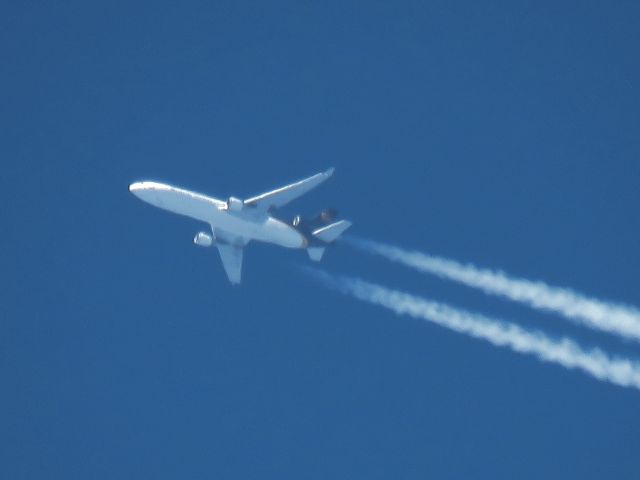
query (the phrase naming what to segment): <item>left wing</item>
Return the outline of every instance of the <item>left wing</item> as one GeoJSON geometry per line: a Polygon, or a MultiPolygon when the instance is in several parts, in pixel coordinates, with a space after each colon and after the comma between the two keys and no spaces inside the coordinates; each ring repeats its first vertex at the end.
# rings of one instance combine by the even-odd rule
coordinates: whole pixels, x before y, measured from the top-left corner
{"type": "Polygon", "coordinates": [[[244,205],[260,208],[264,210],[268,210],[281,207],[319,185],[329,178],[335,169],[331,168],[326,171],[312,176],[303,180],[294,183],[248,199],[244,201],[244,205]]]}
{"type": "Polygon", "coordinates": [[[218,243],[217,246],[224,268],[229,280],[233,284],[239,284],[241,280],[241,276],[243,253],[243,245],[237,245],[218,243]]]}

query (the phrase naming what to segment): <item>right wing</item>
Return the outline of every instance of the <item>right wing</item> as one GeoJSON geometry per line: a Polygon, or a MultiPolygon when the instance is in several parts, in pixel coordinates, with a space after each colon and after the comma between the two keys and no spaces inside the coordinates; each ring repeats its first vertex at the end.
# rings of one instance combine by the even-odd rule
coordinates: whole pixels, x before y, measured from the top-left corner
{"type": "Polygon", "coordinates": [[[233,284],[239,284],[241,280],[241,276],[243,253],[243,245],[237,245],[218,243],[217,246],[224,268],[229,280],[233,284]]]}
{"type": "Polygon", "coordinates": [[[326,171],[312,176],[303,180],[294,183],[259,195],[248,199],[244,201],[244,205],[260,208],[266,211],[272,209],[281,207],[298,197],[309,191],[325,181],[332,175],[334,169],[331,168],[326,171]]]}

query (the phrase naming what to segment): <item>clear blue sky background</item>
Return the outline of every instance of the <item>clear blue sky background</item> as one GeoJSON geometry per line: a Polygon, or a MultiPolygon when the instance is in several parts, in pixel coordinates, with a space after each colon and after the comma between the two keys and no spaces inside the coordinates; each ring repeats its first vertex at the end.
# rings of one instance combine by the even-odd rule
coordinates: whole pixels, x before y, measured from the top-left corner
{"type": "MultiPolygon", "coordinates": [[[[1,7],[0,236],[0,477],[4,479],[406,478],[639,478],[640,392],[610,385],[328,292],[302,277],[294,266],[308,263],[305,253],[254,244],[245,253],[244,283],[237,289],[229,286],[215,253],[190,243],[200,224],[144,205],[126,190],[130,182],[143,179],[166,181],[219,196],[246,197],[335,165],[333,180],[285,210],[287,217],[333,205],[354,222],[353,233],[576,288],[599,297],[639,304],[640,98],[640,8],[637,2],[236,2],[11,2],[1,7]]],[[[586,344],[636,356],[640,347],[573,327],[556,317],[538,314],[337,246],[326,256],[325,267],[558,334],[570,334],[586,344]]]]}

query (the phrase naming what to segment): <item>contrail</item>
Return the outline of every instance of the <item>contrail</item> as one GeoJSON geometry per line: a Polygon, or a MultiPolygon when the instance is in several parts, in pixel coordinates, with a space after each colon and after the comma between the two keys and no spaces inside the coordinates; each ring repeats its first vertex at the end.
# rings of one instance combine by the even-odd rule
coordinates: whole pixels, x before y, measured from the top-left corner
{"type": "Polygon", "coordinates": [[[454,331],[487,341],[493,345],[508,348],[516,352],[532,355],[543,361],[554,363],[569,369],[578,369],[599,380],[625,387],[640,389],[640,363],[626,359],[612,358],[599,349],[584,350],[572,340],[565,338],[555,340],[540,332],[526,330],[516,325],[451,307],[447,305],[391,289],[356,278],[346,277],[337,277],[318,270],[304,269],[311,275],[329,287],[356,298],[391,310],[398,314],[404,314],[431,322],[454,331]]]}
{"type": "Polygon", "coordinates": [[[640,341],[640,311],[636,307],[607,302],[585,296],[569,289],[551,286],[541,282],[511,277],[503,272],[480,268],[470,264],[464,265],[453,260],[425,254],[367,240],[350,238],[346,241],[351,245],[365,251],[383,256],[388,259],[408,266],[420,271],[425,272],[472,287],[477,288],[488,294],[500,296],[536,309],[559,314],[573,321],[594,329],[616,334],[629,339],[640,341]]]}

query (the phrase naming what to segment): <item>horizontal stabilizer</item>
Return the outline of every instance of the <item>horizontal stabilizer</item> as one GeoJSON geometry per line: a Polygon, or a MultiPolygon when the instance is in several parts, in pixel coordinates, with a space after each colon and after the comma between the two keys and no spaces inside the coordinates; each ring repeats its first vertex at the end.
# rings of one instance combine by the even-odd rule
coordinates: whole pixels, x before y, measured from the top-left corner
{"type": "Polygon", "coordinates": [[[341,220],[331,224],[318,229],[312,232],[314,237],[328,243],[335,241],[338,237],[352,225],[352,223],[346,220],[341,220]]]}
{"type": "Polygon", "coordinates": [[[307,250],[310,259],[314,261],[319,262],[321,259],[324,253],[326,248],[324,247],[309,247],[307,250]]]}

